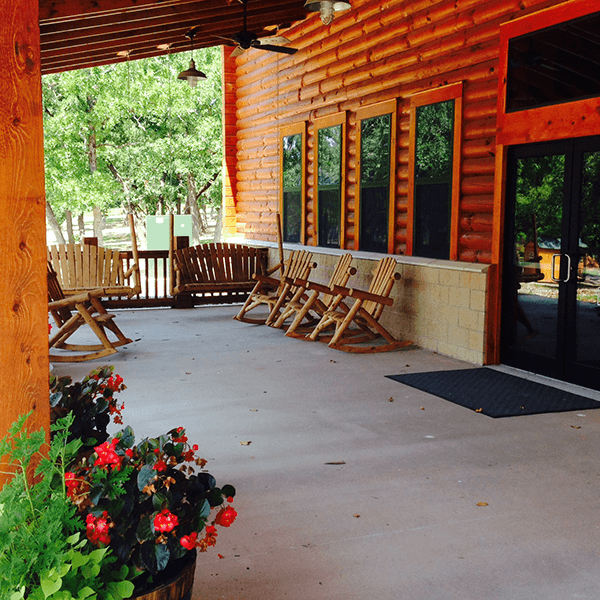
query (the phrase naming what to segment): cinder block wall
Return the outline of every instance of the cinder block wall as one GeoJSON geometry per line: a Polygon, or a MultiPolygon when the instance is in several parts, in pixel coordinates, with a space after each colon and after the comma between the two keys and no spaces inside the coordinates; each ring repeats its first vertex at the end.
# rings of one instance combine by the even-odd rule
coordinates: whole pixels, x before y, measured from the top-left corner
{"type": "MultiPolygon", "coordinates": [[[[489,265],[397,256],[398,270],[402,277],[392,290],[393,306],[385,308],[380,321],[397,339],[410,340],[419,346],[445,355],[477,364],[485,364],[486,314],[489,265]]],[[[369,286],[372,272],[381,255],[353,252],[353,264],[359,272],[349,280],[348,286],[366,290],[369,286]]],[[[317,267],[310,276],[312,280],[327,284],[341,251],[316,248],[312,249],[317,267]]],[[[270,248],[269,256],[270,266],[278,262],[278,249],[270,248]]],[[[284,255],[290,253],[286,248],[284,255]]]]}

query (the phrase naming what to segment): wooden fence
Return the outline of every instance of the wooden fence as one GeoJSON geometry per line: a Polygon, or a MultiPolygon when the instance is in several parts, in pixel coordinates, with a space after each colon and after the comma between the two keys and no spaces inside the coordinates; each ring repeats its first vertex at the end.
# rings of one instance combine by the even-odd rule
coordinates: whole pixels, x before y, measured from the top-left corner
{"type": "MultiPolygon", "coordinates": [[[[170,270],[168,262],[169,250],[138,250],[141,285],[142,289],[141,293],[129,299],[125,298],[115,298],[102,302],[109,308],[131,308],[154,307],[176,307],[176,299],[169,295],[170,285],[170,270]]],[[[120,255],[126,271],[130,266],[133,260],[133,251],[122,251],[120,255]]]]}

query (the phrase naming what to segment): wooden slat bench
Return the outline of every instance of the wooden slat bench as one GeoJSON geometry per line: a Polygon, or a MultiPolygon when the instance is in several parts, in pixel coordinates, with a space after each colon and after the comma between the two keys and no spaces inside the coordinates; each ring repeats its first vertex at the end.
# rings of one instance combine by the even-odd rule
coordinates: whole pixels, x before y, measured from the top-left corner
{"type": "Polygon", "coordinates": [[[172,295],[176,297],[182,295],[195,295],[194,304],[217,304],[243,302],[255,285],[254,274],[266,274],[268,254],[268,248],[226,243],[208,243],[186,248],[172,250],[172,260],[173,276],[172,295]]]}
{"type": "Polygon", "coordinates": [[[120,251],[101,247],[91,244],[62,244],[50,246],[47,250],[47,259],[56,273],[58,281],[65,295],[67,296],[93,290],[102,289],[104,297],[133,297],[141,291],[137,243],[132,215],[128,215],[132,239],[133,261],[129,269],[124,270],[120,251]]]}

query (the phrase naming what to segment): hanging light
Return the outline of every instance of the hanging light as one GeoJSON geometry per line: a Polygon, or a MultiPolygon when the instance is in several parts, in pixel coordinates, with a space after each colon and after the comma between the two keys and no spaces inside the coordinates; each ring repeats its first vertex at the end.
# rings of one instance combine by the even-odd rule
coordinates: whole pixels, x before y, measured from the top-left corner
{"type": "Polygon", "coordinates": [[[195,34],[195,30],[191,30],[185,35],[190,39],[191,45],[191,57],[190,64],[188,69],[183,71],[178,75],[178,79],[187,80],[191,88],[195,88],[198,82],[203,79],[206,79],[206,75],[200,71],[196,69],[195,63],[193,57],[193,38],[195,34]]]}
{"type": "Polygon", "coordinates": [[[332,1],[334,0],[306,0],[304,7],[308,12],[320,12],[320,17],[323,24],[328,25],[331,23],[334,17],[334,13],[350,9],[352,5],[348,2],[343,0],[332,1]]]}

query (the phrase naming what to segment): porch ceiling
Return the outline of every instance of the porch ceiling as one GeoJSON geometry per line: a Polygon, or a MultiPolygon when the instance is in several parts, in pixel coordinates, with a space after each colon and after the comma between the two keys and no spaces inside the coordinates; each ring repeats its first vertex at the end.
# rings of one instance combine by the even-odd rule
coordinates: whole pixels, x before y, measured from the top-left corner
{"type": "MultiPolygon", "coordinates": [[[[180,52],[190,48],[190,42],[184,35],[193,28],[198,28],[194,38],[194,48],[209,47],[227,43],[222,37],[229,38],[243,28],[243,4],[237,0],[39,0],[40,13],[41,61],[43,74],[110,64],[127,60],[118,52],[129,51],[131,59],[140,59],[165,54],[167,49],[157,47],[169,44],[172,52],[180,52]]],[[[261,35],[267,34],[266,26],[287,26],[306,17],[303,0],[250,0],[247,9],[247,29],[261,35]]]]}

